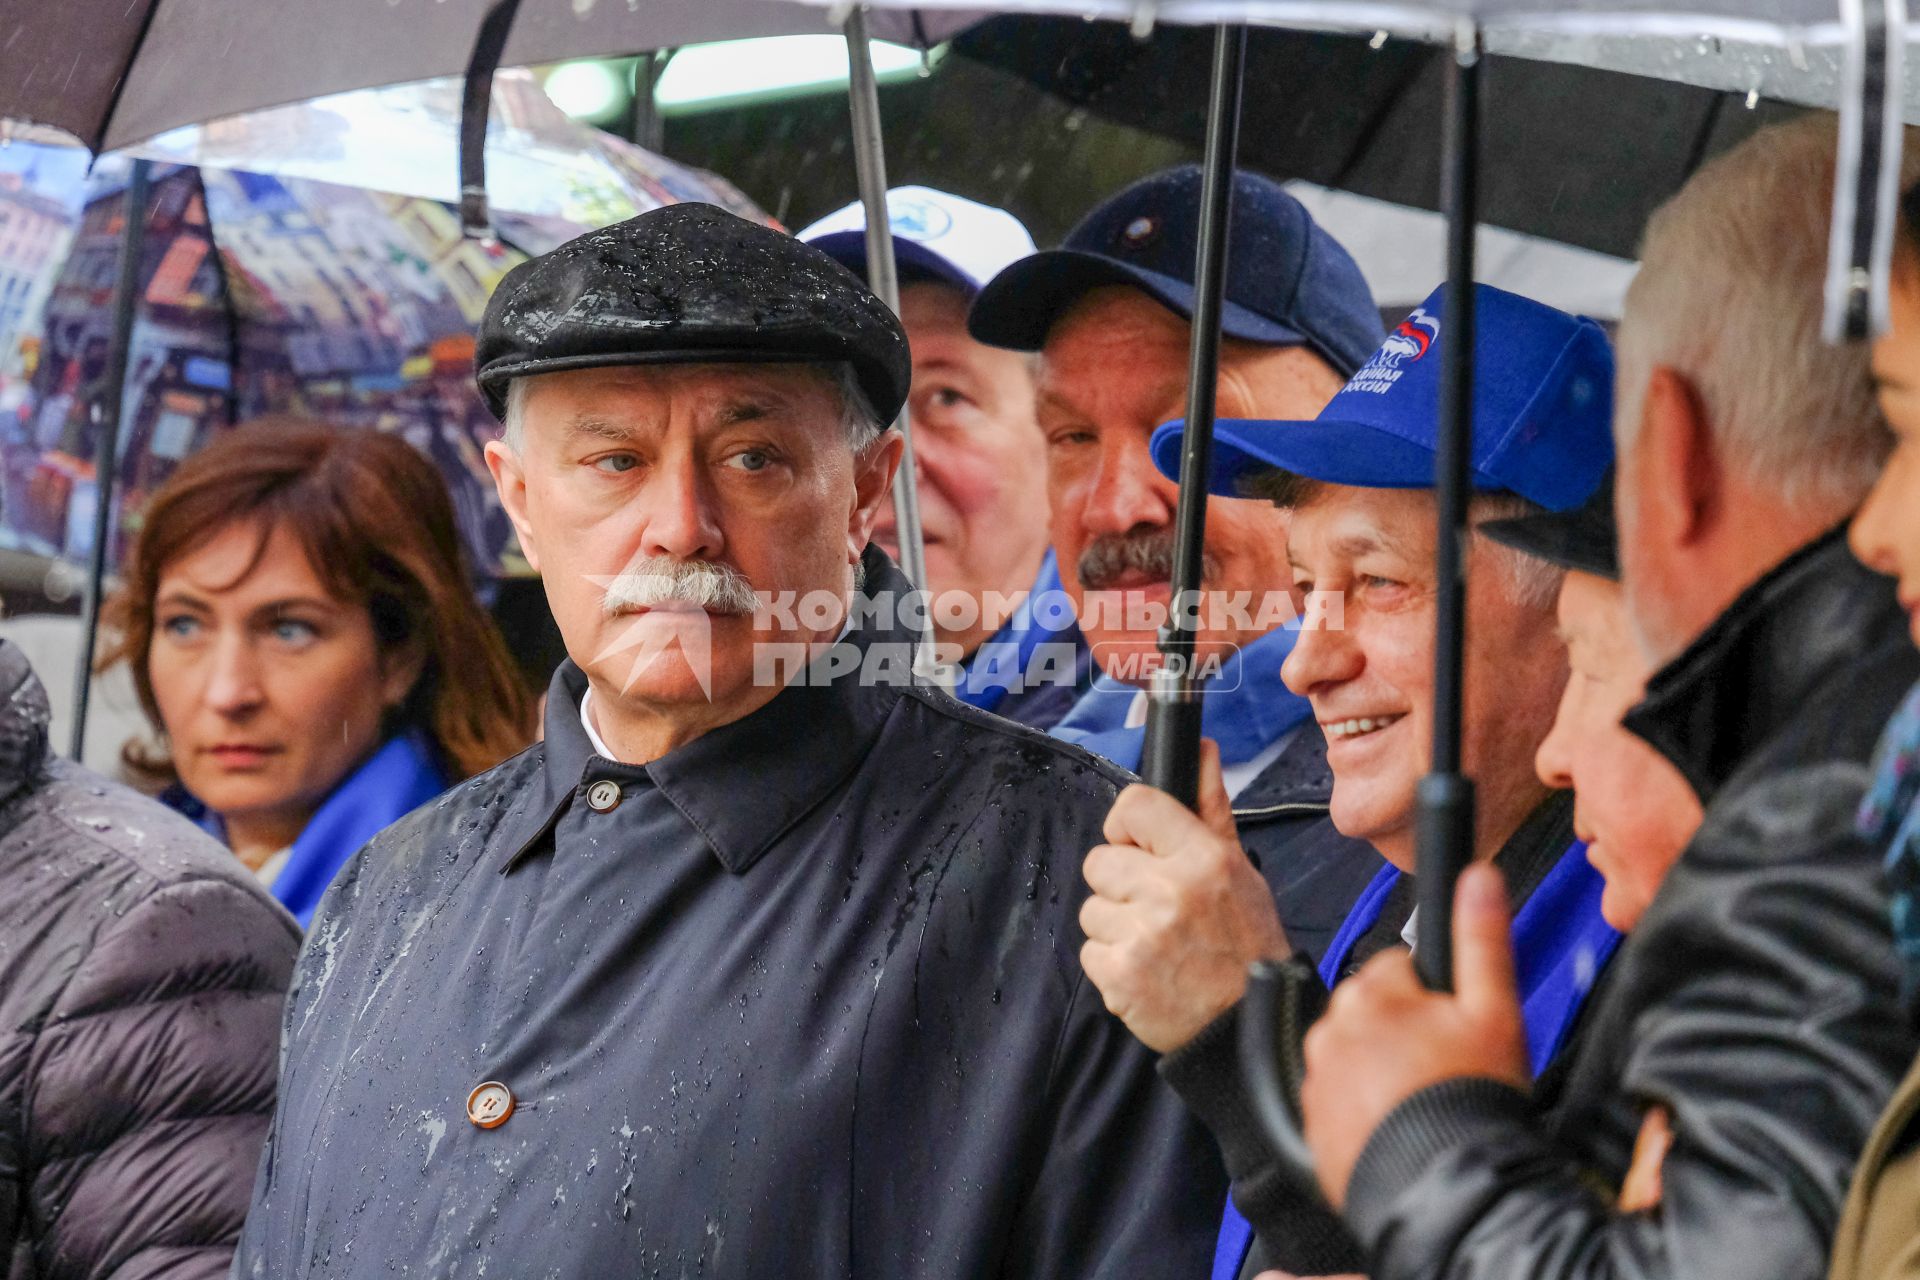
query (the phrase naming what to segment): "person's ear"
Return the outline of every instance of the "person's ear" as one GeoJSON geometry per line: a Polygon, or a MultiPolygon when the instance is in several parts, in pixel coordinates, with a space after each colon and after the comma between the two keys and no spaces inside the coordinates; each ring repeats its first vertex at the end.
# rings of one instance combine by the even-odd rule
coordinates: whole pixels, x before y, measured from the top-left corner
{"type": "Polygon", "coordinates": [[[1637,471],[1638,503],[1643,519],[1652,518],[1670,546],[1686,548],[1697,543],[1711,528],[1724,506],[1725,472],[1723,462],[1715,449],[1705,405],[1691,379],[1667,366],[1656,367],[1649,380],[1634,448],[1641,456],[1637,471]]]}
{"type": "Polygon", "coordinates": [[[899,431],[888,429],[854,455],[855,496],[848,523],[848,548],[851,563],[857,562],[868,544],[883,507],[891,498],[891,488],[903,454],[904,441],[899,431]]]}
{"type": "Polygon", "coordinates": [[[538,551],[531,524],[527,517],[527,487],[523,460],[502,440],[492,440],[485,445],[485,459],[494,480],[500,501],[515,530],[521,551],[531,567],[537,572],[540,568],[538,551]]]}
{"type": "Polygon", "coordinates": [[[382,651],[380,659],[382,707],[389,710],[399,707],[411,695],[423,672],[427,656],[426,646],[418,636],[382,651]]]}

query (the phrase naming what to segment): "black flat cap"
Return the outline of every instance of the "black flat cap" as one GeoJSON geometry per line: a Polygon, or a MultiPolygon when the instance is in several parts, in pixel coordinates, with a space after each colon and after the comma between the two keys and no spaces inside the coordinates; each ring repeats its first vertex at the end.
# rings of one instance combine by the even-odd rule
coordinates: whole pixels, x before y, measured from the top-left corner
{"type": "Polygon", "coordinates": [[[592,367],[717,362],[847,362],[882,422],[891,423],[907,397],[912,365],[903,325],[860,281],[825,253],[780,232],[706,204],[683,202],[580,236],[509,271],[488,302],[477,339],[476,370],[479,387],[496,417],[504,418],[508,383],[517,377],[592,367]]]}
{"type": "Polygon", "coordinates": [[[1494,540],[1554,565],[1616,581],[1620,578],[1613,500],[1615,474],[1610,466],[1596,491],[1583,505],[1563,512],[1549,512],[1486,522],[1478,529],[1494,540]]]}

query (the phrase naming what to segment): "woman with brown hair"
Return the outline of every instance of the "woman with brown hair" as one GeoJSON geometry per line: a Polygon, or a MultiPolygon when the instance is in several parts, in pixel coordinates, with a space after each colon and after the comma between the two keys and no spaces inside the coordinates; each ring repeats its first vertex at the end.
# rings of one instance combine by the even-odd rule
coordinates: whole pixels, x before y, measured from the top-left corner
{"type": "Polygon", "coordinates": [[[131,742],[123,754],[130,768],[168,786],[165,796],[223,839],[304,925],[337,871],[374,834],[459,780],[490,768],[532,741],[532,708],[500,636],[471,592],[446,486],[431,464],[407,443],[376,432],[281,419],[240,427],[187,460],[150,501],[108,617],[120,639],[101,665],[127,660],[142,704],[167,747],[158,759],[131,742]]]}

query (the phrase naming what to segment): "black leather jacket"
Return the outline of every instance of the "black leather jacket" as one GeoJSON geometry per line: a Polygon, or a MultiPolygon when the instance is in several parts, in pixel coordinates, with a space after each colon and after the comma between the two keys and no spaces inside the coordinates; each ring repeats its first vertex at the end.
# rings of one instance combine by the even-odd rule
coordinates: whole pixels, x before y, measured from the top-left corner
{"type": "Polygon", "coordinates": [[[1367,1144],[1350,1183],[1345,1219],[1368,1251],[1374,1280],[1611,1277],[1753,1280],[1821,1275],[1851,1169],[1878,1112],[1915,1051],[1901,1006],[1877,850],[1853,834],[1874,740],[1920,668],[1890,584],[1853,563],[1837,530],[1770,571],[1655,680],[1626,723],[1680,766],[1707,804],[1704,823],[1621,954],[1554,1114],[1543,1121],[1524,1094],[1486,1080],[1456,1079],[1418,1094],[1390,1115],[1367,1144]],[[1613,1207],[1645,1106],[1668,1107],[1676,1137],[1663,1166],[1664,1201],[1657,1210],[1623,1215],[1613,1207]]]}

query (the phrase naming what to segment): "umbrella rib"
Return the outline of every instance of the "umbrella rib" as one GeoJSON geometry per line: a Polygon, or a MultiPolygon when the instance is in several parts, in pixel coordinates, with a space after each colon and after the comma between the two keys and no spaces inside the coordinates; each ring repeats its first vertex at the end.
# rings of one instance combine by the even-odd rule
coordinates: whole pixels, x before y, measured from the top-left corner
{"type": "Polygon", "coordinates": [[[89,150],[97,153],[108,135],[135,65],[151,31],[160,0],[148,0],[147,6],[105,110],[100,119],[96,133],[88,142],[89,150]]]}
{"type": "Polygon", "coordinates": [[[196,179],[199,185],[210,256],[219,280],[220,294],[227,301],[223,308],[227,321],[227,363],[229,371],[229,386],[225,397],[227,422],[230,426],[236,423],[239,415],[238,390],[241,380],[242,350],[240,339],[240,321],[225,260],[222,256],[213,216],[207,202],[203,172],[196,170],[196,179]]]}
{"type": "Polygon", "coordinates": [[[1725,93],[1712,96],[1704,118],[1697,130],[1685,164],[1679,176],[1681,183],[1687,181],[1705,161],[1713,136],[1717,132],[1728,98],[1725,93]]]}

